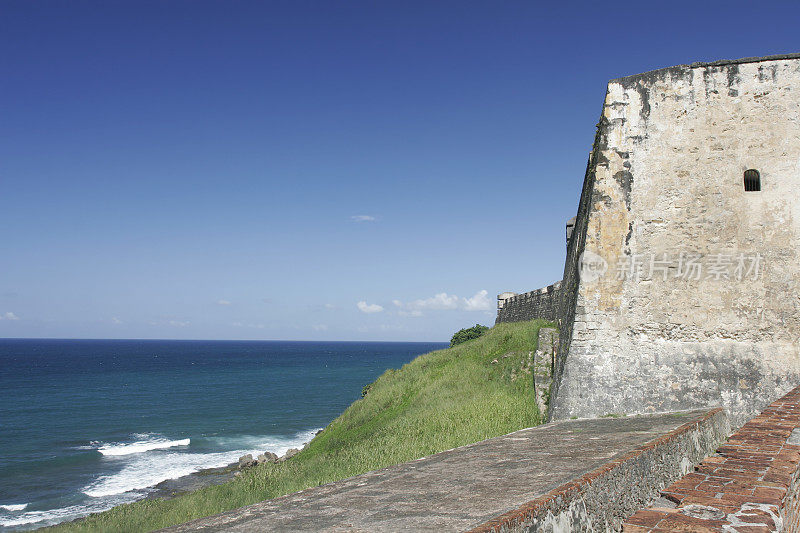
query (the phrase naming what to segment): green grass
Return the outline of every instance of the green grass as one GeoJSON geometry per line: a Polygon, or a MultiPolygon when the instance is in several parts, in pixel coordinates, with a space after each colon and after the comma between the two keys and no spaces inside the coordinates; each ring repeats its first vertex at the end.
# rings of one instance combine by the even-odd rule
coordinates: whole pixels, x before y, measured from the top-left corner
{"type": "Polygon", "coordinates": [[[418,458],[542,423],[534,400],[529,353],[534,351],[539,328],[548,323],[541,321],[497,325],[483,336],[455,347],[422,355],[398,370],[388,370],[373,383],[365,397],[356,401],[295,457],[283,463],[257,466],[227,484],[209,487],[168,500],[146,500],[117,507],[111,510],[53,528],[57,531],[147,531],[176,524],[418,458]]]}

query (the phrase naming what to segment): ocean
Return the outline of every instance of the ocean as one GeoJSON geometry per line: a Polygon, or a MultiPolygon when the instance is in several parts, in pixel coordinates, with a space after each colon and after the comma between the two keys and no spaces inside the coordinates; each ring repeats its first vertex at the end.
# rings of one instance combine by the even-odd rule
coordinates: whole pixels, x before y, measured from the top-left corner
{"type": "Polygon", "coordinates": [[[106,340],[0,339],[0,532],[26,530],[80,517],[146,497],[157,483],[208,468],[225,466],[247,453],[256,454],[268,450],[281,455],[289,448],[302,446],[361,395],[361,389],[389,368],[398,368],[420,354],[446,347],[447,343],[106,340]]]}

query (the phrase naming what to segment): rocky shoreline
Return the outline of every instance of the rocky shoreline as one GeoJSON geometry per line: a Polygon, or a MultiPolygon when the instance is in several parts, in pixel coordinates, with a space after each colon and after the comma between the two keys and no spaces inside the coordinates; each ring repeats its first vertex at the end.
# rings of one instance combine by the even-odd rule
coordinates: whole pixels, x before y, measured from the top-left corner
{"type": "Polygon", "coordinates": [[[208,486],[222,484],[234,478],[239,471],[238,467],[238,463],[232,463],[224,467],[205,469],[183,476],[163,481],[154,486],[151,492],[146,495],[145,499],[171,499],[183,494],[204,488],[208,486]]]}
{"type": "MultiPolygon", "coordinates": [[[[154,486],[152,490],[144,499],[171,499],[186,493],[198,490],[206,487],[225,483],[241,475],[243,470],[262,464],[283,462],[289,459],[301,451],[300,449],[291,448],[282,456],[266,451],[255,458],[250,454],[240,457],[238,461],[223,467],[205,469],[183,476],[163,481],[154,486]]],[[[304,447],[309,443],[305,443],[304,447]]]]}
{"type": "MultiPolygon", "coordinates": [[[[249,454],[240,457],[238,461],[223,467],[205,469],[183,476],[163,481],[152,487],[143,500],[162,499],[168,500],[206,487],[225,483],[241,475],[243,470],[268,462],[275,463],[286,461],[302,450],[291,447],[283,456],[278,456],[272,452],[266,451],[255,459],[249,454]]],[[[79,523],[88,517],[84,516],[62,523],[79,523]]],[[[324,430],[318,430],[315,435],[319,434],[324,430]]],[[[309,444],[303,443],[303,449],[309,444]]],[[[92,512],[89,516],[96,514],[92,512]]]]}

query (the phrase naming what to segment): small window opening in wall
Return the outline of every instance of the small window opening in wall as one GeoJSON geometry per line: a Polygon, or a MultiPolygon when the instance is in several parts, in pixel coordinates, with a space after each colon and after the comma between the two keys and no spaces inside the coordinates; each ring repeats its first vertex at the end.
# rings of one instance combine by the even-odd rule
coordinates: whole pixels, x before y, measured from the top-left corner
{"type": "Polygon", "coordinates": [[[758,171],[753,169],[749,169],[744,172],[744,188],[746,192],[755,192],[761,190],[760,175],[758,171]]]}

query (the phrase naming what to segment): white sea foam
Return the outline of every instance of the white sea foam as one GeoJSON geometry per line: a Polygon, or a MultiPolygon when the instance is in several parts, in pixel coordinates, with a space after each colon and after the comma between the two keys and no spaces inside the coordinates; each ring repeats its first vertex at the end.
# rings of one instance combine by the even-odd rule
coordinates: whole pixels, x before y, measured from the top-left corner
{"type": "Polygon", "coordinates": [[[188,446],[190,443],[190,439],[170,440],[160,436],[147,434],[149,435],[138,435],[144,439],[129,443],[121,443],[105,444],[97,448],[100,453],[106,456],[120,456],[141,453],[153,450],[170,448],[180,446],[188,446]]]}
{"type": "Polygon", "coordinates": [[[78,518],[93,513],[101,512],[110,509],[115,506],[134,501],[140,498],[140,495],[132,494],[120,496],[93,501],[83,505],[76,505],[44,511],[31,511],[12,517],[4,516],[0,516],[0,526],[5,527],[23,526],[23,525],[40,523],[40,527],[78,518]]]}
{"type": "Polygon", "coordinates": [[[148,434],[133,435],[135,442],[110,444],[92,443],[92,449],[99,449],[104,455],[119,456],[116,460],[124,462],[121,470],[113,474],[101,476],[82,490],[89,497],[85,503],[49,510],[33,510],[24,512],[28,504],[0,504],[0,527],[13,527],[34,524],[38,527],[63,522],[110,509],[115,506],[141,499],[147,493],[147,489],[165,480],[180,477],[204,469],[225,466],[234,462],[241,456],[249,453],[254,455],[269,451],[282,456],[289,448],[299,448],[312,439],[317,430],[310,430],[288,437],[246,435],[234,437],[212,437],[207,439],[215,449],[227,450],[210,453],[200,453],[178,450],[173,447],[189,445],[191,439],[169,440],[160,435],[148,434]]]}
{"type": "Polygon", "coordinates": [[[101,476],[95,481],[83,489],[83,493],[95,498],[125,493],[130,491],[145,489],[166,480],[181,477],[204,469],[221,467],[237,461],[239,457],[248,453],[255,455],[268,451],[281,455],[291,448],[300,448],[313,437],[316,429],[299,433],[293,437],[255,436],[243,436],[231,438],[213,438],[209,439],[217,449],[229,449],[225,451],[206,453],[197,453],[162,450],[156,453],[138,454],[125,458],[127,462],[120,471],[113,474],[101,476]]]}
{"type": "Polygon", "coordinates": [[[96,481],[83,489],[83,493],[92,497],[101,497],[119,494],[156,485],[162,481],[187,475],[199,470],[224,466],[234,461],[239,457],[238,452],[223,452],[202,454],[198,453],[187,453],[167,452],[158,454],[146,454],[138,455],[130,460],[119,472],[113,474],[100,476],[96,481]]]}
{"type": "Polygon", "coordinates": [[[78,517],[89,513],[88,509],[83,506],[72,506],[48,511],[32,511],[13,518],[0,518],[0,526],[10,527],[47,521],[60,521],[78,517]]]}
{"type": "Polygon", "coordinates": [[[291,448],[301,448],[306,443],[310,441],[321,428],[300,432],[290,437],[255,435],[241,435],[233,437],[213,437],[208,439],[215,447],[224,449],[236,448],[242,450],[249,450],[244,453],[262,453],[265,451],[269,451],[280,456],[284,454],[291,448]]]}
{"type": "Polygon", "coordinates": [[[29,504],[0,504],[0,509],[4,509],[3,510],[15,512],[24,510],[28,505],[29,504]]]}

